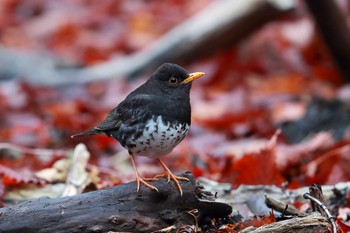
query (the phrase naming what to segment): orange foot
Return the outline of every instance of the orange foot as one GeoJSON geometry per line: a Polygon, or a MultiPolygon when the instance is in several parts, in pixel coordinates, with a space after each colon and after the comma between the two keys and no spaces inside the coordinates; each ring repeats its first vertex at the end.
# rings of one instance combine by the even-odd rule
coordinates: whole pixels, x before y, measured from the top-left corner
{"type": "Polygon", "coordinates": [[[156,175],[155,178],[159,178],[166,177],[168,183],[170,180],[170,179],[174,181],[179,190],[181,197],[183,194],[183,192],[178,180],[190,181],[189,180],[189,179],[185,177],[182,177],[174,175],[166,165],[158,158],[158,162],[160,163],[163,168],[165,172],[162,174],[156,175]]]}
{"type": "Polygon", "coordinates": [[[159,192],[159,191],[156,187],[152,185],[147,182],[146,183],[146,179],[148,181],[155,181],[158,179],[154,178],[144,178],[140,177],[140,176],[137,171],[136,174],[137,188],[137,192],[138,192],[140,187],[140,183],[144,184],[145,186],[150,188],[151,189],[156,191],[159,192]]]}
{"type": "Polygon", "coordinates": [[[156,188],[156,187],[152,185],[145,181],[155,181],[158,179],[154,178],[143,178],[140,176],[135,163],[134,155],[132,154],[130,154],[133,167],[134,167],[136,177],[137,185],[137,192],[139,191],[140,187],[140,183],[144,184],[147,187],[158,192],[160,191],[156,188]]]}

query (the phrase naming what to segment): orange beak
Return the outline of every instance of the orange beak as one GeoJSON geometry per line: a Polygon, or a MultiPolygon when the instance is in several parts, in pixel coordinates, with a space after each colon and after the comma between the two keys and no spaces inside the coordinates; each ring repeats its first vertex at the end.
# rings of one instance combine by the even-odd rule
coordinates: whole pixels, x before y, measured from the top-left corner
{"type": "Polygon", "coordinates": [[[181,84],[185,84],[193,81],[205,75],[205,73],[201,72],[197,72],[189,74],[189,77],[185,79],[185,80],[181,82],[181,84]]]}

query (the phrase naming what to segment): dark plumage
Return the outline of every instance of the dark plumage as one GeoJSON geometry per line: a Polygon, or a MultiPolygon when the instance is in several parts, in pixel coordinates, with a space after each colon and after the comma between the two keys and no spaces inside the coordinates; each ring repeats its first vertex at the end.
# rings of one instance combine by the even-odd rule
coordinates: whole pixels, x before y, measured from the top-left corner
{"type": "Polygon", "coordinates": [[[139,190],[139,183],[141,182],[152,189],[158,190],[155,187],[149,184],[140,177],[134,163],[134,154],[157,158],[165,170],[164,176],[175,181],[181,193],[182,191],[177,179],[185,179],[185,178],[174,176],[165,165],[160,161],[159,157],[169,153],[185,136],[189,129],[191,120],[191,112],[190,99],[189,95],[192,81],[204,75],[204,73],[197,73],[189,74],[181,67],[175,64],[167,63],[159,67],[153,74],[149,80],[129,94],[118,106],[111,111],[103,122],[95,128],[72,136],[73,137],[97,134],[103,134],[116,139],[128,150],[135,169],[139,190]]]}

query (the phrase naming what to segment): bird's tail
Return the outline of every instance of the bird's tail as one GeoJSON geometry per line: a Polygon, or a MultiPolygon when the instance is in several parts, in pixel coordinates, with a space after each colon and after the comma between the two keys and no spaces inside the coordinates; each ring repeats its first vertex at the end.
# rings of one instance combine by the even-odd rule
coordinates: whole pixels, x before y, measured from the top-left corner
{"type": "Polygon", "coordinates": [[[71,134],[71,138],[73,138],[87,136],[92,135],[100,133],[95,130],[97,129],[91,129],[80,133],[79,133],[72,135],[71,134]]]}

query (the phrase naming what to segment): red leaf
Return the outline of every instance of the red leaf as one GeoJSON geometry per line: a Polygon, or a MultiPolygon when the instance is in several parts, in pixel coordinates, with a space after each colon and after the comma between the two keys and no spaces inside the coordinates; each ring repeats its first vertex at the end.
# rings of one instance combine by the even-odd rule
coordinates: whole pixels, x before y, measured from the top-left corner
{"type": "Polygon", "coordinates": [[[338,218],[336,218],[336,222],[342,231],[343,232],[350,232],[350,227],[349,223],[346,223],[342,220],[338,218]]]}
{"type": "Polygon", "coordinates": [[[269,216],[258,217],[254,218],[248,219],[241,223],[241,230],[247,227],[248,227],[252,226],[257,228],[267,224],[272,224],[270,223],[276,222],[276,219],[272,211],[269,216]]]}
{"type": "Polygon", "coordinates": [[[8,187],[11,186],[15,186],[25,184],[32,184],[43,185],[47,183],[48,182],[40,178],[35,177],[32,173],[28,172],[30,173],[16,171],[12,169],[2,165],[0,165],[0,176],[2,177],[2,181],[4,185],[8,187]]]}
{"type": "Polygon", "coordinates": [[[236,178],[234,180],[234,184],[254,184],[259,185],[257,184],[264,185],[279,185],[285,181],[281,174],[276,165],[275,160],[274,152],[270,150],[263,150],[259,153],[255,154],[248,154],[244,156],[239,160],[234,162],[232,169],[233,174],[236,174],[236,178]]]}
{"type": "MultiPolygon", "coordinates": [[[[275,185],[279,185],[285,181],[281,173],[276,164],[276,156],[275,151],[277,136],[279,134],[279,130],[276,133],[267,144],[266,148],[257,153],[246,154],[236,161],[232,160],[230,167],[232,168],[229,171],[226,164],[226,172],[223,172],[223,180],[231,182],[236,185],[243,184],[256,184],[275,185]]],[[[228,164],[231,160],[227,160],[228,164]]]]}
{"type": "Polygon", "coordinates": [[[347,181],[350,177],[350,172],[349,168],[350,162],[350,158],[349,154],[350,148],[349,142],[345,142],[339,143],[327,151],[327,152],[320,155],[315,159],[306,165],[306,172],[309,183],[334,184],[338,182],[347,181]]]}

